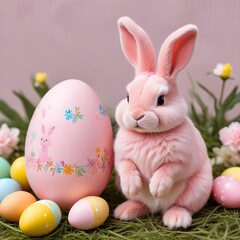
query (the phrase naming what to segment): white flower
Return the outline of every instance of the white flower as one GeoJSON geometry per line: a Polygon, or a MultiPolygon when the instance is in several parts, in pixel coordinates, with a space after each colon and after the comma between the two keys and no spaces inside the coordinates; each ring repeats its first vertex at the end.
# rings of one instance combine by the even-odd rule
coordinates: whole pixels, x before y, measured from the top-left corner
{"type": "Polygon", "coordinates": [[[238,164],[240,164],[240,154],[236,152],[234,152],[227,146],[221,146],[221,148],[216,148],[218,147],[213,148],[213,151],[216,155],[216,157],[213,161],[212,159],[212,163],[217,165],[219,164],[223,164],[227,166],[234,166],[238,164]]]}
{"type": "Polygon", "coordinates": [[[215,157],[210,159],[211,163],[212,166],[217,165],[225,164],[224,163],[224,159],[221,157],[217,156],[215,157]]]}
{"type": "Polygon", "coordinates": [[[215,75],[220,76],[222,73],[223,68],[223,64],[222,63],[218,63],[214,69],[213,72],[215,75]]]}
{"type": "Polygon", "coordinates": [[[6,159],[9,155],[10,156],[14,149],[17,145],[19,141],[19,137],[20,130],[16,128],[9,128],[7,124],[2,124],[1,128],[0,129],[0,156],[2,156],[6,159]]]}

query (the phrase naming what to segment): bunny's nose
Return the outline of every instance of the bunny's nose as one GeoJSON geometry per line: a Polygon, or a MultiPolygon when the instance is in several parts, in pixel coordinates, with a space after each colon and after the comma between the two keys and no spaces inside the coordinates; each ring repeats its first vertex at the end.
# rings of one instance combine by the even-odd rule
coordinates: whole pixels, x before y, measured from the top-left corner
{"type": "Polygon", "coordinates": [[[134,119],[138,121],[144,117],[144,115],[142,115],[136,118],[134,119]]]}
{"type": "Polygon", "coordinates": [[[131,115],[134,120],[138,121],[144,117],[145,116],[145,112],[144,109],[140,108],[136,108],[131,111],[131,115]]]}
{"type": "Polygon", "coordinates": [[[137,121],[138,121],[144,117],[144,113],[141,111],[135,111],[131,113],[132,117],[137,121]]]}

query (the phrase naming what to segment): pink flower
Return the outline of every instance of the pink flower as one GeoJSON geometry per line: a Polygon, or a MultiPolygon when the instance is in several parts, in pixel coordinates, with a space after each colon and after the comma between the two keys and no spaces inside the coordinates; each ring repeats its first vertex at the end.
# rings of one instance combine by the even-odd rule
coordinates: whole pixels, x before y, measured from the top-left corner
{"type": "Polygon", "coordinates": [[[1,128],[0,129],[0,156],[2,156],[5,158],[6,158],[11,155],[11,154],[18,143],[19,141],[19,137],[20,130],[16,128],[9,128],[7,124],[2,124],[1,128]]]}
{"type": "Polygon", "coordinates": [[[225,127],[219,131],[219,133],[220,139],[223,145],[228,146],[229,146],[231,150],[237,152],[235,151],[240,151],[240,123],[238,122],[233,122],[227,127],[225,127]]]}

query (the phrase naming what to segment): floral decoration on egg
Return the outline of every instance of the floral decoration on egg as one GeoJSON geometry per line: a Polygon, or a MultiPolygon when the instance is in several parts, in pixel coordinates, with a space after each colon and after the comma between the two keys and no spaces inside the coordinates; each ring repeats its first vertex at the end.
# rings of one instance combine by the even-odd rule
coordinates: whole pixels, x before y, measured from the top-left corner
{"type": "Polygon", "coordinates": [[[100,170],[104,172],[106,168],[110,163],[111,162],[111,158],[110,153],[106,147],[103,151],[100,147],[96,147],[96,157],[94,158],[88,158],[86,161],[86,165],[81,165],[83,166],[76,164],[72,165],[65,162],[65,161],[56,162],[50,161],[46,161],[48,162],[44,163],[40,160],[41,159],[36,157],[36,152],[32,151],[30,156],[27,156],[28,160],[27,164],[32,168],[33,168],[37,171],[46,171],[44,172],[50,171],[53,177],[56,174],[71,175],[75,173],[76,177],[80,177],[87,173],[94,175],[100,170]]]}
{"type": "Polygon", "coordinates": [[[102,104],[99,104],[99,109],[100,115],[105,116],[107,115],[107,113],[105,109],[102,104]]]}
{"type": "Polygon", "coordinates": [[[67,121],[71,121],[71,119],[73,123],[75,123],[79,120],[83,120],[84,114],[83,116],[80,112],[80,108],[79,107],[75,107],[74,111],[76,112],[72,113],[74,112],[70,109],[65,110],[65,112],[64,116],[65,116],[67,121]]]}

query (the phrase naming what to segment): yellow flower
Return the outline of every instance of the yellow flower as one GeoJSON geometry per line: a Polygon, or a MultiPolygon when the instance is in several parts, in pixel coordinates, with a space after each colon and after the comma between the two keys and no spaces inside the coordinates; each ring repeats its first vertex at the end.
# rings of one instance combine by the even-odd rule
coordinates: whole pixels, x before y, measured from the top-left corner
{"type": "Polygon", "coordinates": [[[96,152],[98,155],[101,151],[101,148],[99,147],[96,148],[96,152]]]}
{"type": "Polygon", "coordinates": [[[67,165],[64,165],[63,173],[66,175],[71,175],[74,171],[74,170],[71,166],[66,164],[67,165]]]}
{"type": "Polygon", "coordinates": [[[47,74],[44,72],[39,72],[35,74],[35,78],[36,82],[40,84],[44,84],[46,81],[47,74]]]}
{"type": "Polygon", "coordinates": [[[219,77],[224,80],[225,80],[229,79],[232,72],[232,67],[229,63],[221,64],[223,63],[218,63],[213,71],[214,75],[218,76],[219,77]]]}

